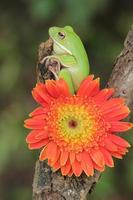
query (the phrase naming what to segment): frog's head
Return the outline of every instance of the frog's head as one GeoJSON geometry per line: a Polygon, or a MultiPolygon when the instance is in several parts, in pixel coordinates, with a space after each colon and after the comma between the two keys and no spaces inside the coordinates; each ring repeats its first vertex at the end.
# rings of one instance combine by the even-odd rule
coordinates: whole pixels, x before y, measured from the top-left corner
{"type": "Polygon", "coordinates": [[[72,55],[72,45],[73,45],[72,43],[74,35],[76,35],[72,27],[70,26],[66,26],[63,28],[57,27],[53,27],[49,28],[49,36],[52,38],[53,42],[53,49],[55,53],[61,54],[66,53],[72,55]]]}

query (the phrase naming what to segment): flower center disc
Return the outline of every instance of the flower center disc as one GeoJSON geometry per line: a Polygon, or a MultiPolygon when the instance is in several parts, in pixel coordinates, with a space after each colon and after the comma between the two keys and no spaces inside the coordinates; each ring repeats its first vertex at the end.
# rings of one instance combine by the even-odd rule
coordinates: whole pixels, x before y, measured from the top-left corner
{"type": "Polygon", "coordinates": [[[51,138],[56,142],[56,144],[63,148],[67,148],[67,152],[73,150],[77,152],[82,151],[82,149],[87,148],[93,147],[97,146],[97,142],[100,138],[101,141],[105,135],[105,124],[104,126],[105,121],[99,112],[99,110],[95,103],[90,99],[80,98],[76,96],[75,96],[65,99],[58,99],[58,101],[51,105],[50,109],[51,111],[48,116],[47,123],[49,124],[50,130],[49,130],[51,138]]]}
{"type": "Polygon", "coordinates": [[[76,120],[70,120],[68,123],[69,127],[72,128],[76,128],[77,126],[78,125],[76,120]]]}

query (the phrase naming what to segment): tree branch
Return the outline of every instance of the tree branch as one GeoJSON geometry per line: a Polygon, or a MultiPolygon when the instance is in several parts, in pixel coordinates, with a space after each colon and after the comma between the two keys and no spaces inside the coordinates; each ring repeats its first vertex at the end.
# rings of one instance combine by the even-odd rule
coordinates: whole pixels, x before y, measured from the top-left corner
{"type": "MultiPolygon", "coordinates": [[[[87,177],[84,173],[79,177],[74,176],[70,177],[66,176],[66,177],[62,176],[59,171],[53,173],[50,167],[44,162],[37,161],[36,164],[34,179],[33,184],[33,200],[83,200],[87,199],[88,193],[91,193],[92,189],[99,179],[100,173],[96,171],[93,177],[87,177]]],[[[121,96],[125,98],[128,106],[133,110],[133,29],[131,29],[128,34],[124,43],[124,49],[117,58],[111,75],[107,85],[116,89],[115,92],[115,96],[121,96]]],[[[38,81],[43,82],[49,78],[54,78],[53,75],[49,69],[49,65],[54,68],[56,66],[51,63],[47,66],[43,63],[40,62],[44,57],[51,54],[52,50],[52,42],[49,38],[49,40],[41,44],[39,50],[39,54],[37,66],[37,77],[38,81]]]]}

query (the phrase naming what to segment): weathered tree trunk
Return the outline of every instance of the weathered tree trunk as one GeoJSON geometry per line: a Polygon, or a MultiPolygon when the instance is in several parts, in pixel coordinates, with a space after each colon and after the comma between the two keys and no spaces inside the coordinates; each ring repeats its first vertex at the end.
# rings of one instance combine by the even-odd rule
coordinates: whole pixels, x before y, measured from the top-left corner
{"type": "MultiPolygon", "coordinates": [[[[50,167],[44,162],[37,161],[36,163],[34,179],[33,184],[33,200],[84,200],[88,198],[89,200],[89,194],[92,190],[94,186],[98,181],[100,176],[100,173],[96,171],[93,177],[87,177],[84,173],[79,177],[71,176],[73,177],[63,177],[58,170],[58,172],[53,173],[50,167]]],[[[133,27],[129,32],[124,43],[124,49],[117,58],[111,75],[107,85],[115,88],[115,96],[121,96],[125,98],[128,106],[133,110],[133,27]]],[[[48,42],[40,44],[38,63],[37,72],[37,77],[38,81],[42,82],[48,78],[52,78],[52,74],[41,64],[39,64],[43,57],[50,54],[52,50],[51,46],[52,44],[51,40],[46,41],[48,42]]]]}

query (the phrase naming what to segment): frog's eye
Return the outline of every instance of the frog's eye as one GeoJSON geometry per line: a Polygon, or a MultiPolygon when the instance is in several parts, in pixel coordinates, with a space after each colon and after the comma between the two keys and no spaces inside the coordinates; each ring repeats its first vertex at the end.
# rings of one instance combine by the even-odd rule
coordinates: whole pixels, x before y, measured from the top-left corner
{"type": "Polygon", "coordinates": [[[58,35],[60,39],[64,39],[65,37],[65,33],[63,32],[58,32],[58,35]]]}

